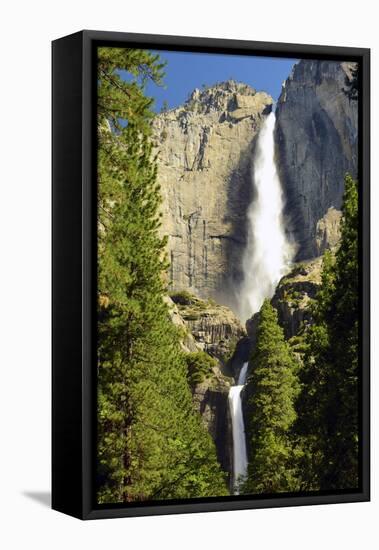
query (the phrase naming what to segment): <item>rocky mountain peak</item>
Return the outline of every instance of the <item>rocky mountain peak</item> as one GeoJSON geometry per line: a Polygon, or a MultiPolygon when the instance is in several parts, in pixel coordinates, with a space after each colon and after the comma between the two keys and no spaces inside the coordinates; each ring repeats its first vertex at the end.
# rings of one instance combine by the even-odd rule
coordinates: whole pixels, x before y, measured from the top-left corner
{"type": "MultiPolygon", "coordinates": [[[[237,82],[233,80],[228,80],[201,89],[197,88],[191,93],[185,104],[186,107],[197,112],[208,113],[212,111],[233,111],[240,107],[241,98],[253,98],[257,93],[255,89],[246,84],[237,82]]],[[[241,101],[246,104],[246,101],[241,101]]]]}
{"type": "Polygon", "coordinates": [[[179,119],[184,129],[190,120],[199,116],[208,116],[208,122],[216,123],[219,122],[229,122],[236,123],[247,117],[254,117],[261,113],[266,115],[271,112],[273,101],[270,95],[265,92],[258,92],[248,84],[237,82],[233,80],[228,80],[214,85],[200,88],[196,88],[192,91],[183,105],[159,114],[155,120],[155,124],[159,124],[160,121],[169,121],[173,119],[179,119]]]}

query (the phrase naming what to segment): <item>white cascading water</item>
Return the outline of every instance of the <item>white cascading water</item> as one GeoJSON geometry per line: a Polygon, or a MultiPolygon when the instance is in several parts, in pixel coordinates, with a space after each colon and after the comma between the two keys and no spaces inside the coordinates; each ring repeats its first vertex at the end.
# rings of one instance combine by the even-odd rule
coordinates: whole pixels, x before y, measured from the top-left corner
{"type": "MultiPolygon", "coordinates": [[[[244,277],[239,296],[239,310],[240,318],[245,321],[260,309],[265,298],[271,298],[280,279],[288,270],[295,252],[295,246],[288,241],[285,232],[283,218],[283,209],[284,205],[283,194],[275,163],[275,144],[274,139],[275,115],[272,111],[267,117],[259,133],[255,155],[252,181],[253,189],[253,199],[247,212],[248,224],[248,233],[247,244],[243,258],[243,273],[244,277]]],[[[229,394],[229,403],[232,422],[233,448],[233,473],[234,493],[238,495],[238,481],[246,477],[248,464],[246,448],[246,441],[241,396],[241,392],[246,381],[248,362],[242,365],[237,385],[231,387],[229,394]]]]}
{"type": "Polygon", "coordinates": [[[285,233],[283,217],[284,200],[281,185],[275,163],[275,144],[274,139],[275,115],[272,111],[267,117],[259,133],[253,168],[253,199],[247,212],[248,226],[247,245],[244,253],[242,265],[243,269],[243,280],[239,295],[240,319],[246,320],[259,310],[265,298],[271,298],[280,279],[287,272],[294,255],[295,249],[294,245],[289,242],[285,233]]]}
{"type": "Polygon", "coordinates": [[[231,387],[228,395],[229,401],[229,406],[231,414],[232,422],[233,448],[233,475],[234,493],[238,495],[238,490],[235,486],[240,478],[246,475],[248,462],[247,460],[246,441],[241,397],[240,393],[243,388],[246,381],[248,362],[245,362],[242,367],[239,376],[237,385],[231,387]]]}

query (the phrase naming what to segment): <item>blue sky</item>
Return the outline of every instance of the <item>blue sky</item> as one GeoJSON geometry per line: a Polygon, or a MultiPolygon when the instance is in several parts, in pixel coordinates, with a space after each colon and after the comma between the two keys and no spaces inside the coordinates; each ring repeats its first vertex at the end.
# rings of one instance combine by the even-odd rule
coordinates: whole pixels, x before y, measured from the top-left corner
{"type": "Polygon", "coordinates": [[[289,75],[296,59],[276,58],[252,56],[244,56],[200,53],[159,51],[161,57],[166,63],[165,88],[159,87],[152,83],[147,84],[146,94],[155,98],[155,110],[159,112],[165,99],[168,103],[170,109],[176,107],[185,101],[194,88],[201,88],[202,84],[209,85],[230,79],[249,84],[259,91],[267,91],[276,101],[279,96],[282,83],[289,75]]]}

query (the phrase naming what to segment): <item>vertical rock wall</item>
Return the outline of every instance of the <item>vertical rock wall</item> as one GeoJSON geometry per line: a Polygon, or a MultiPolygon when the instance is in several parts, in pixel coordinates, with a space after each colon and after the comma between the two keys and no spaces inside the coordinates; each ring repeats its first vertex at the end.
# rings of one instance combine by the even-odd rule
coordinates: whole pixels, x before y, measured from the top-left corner
{"type": "Polygon", "coordinates": [[[327,212],[329,208],[340,209],[344,190],[344,176],[347,171],[356,178],[358,155],[358,101],[349,98],[346,92],[348,83],[351,79],[353,64],[330,61],[301,60],[294,68],[292,73],[283,86],[276,112],[277,123],[276,127],[277,161],[281,179],[287,199],[286,210],[289,228],[299,246],[298,260],[312,258],[320,252],[316,239],[317,223],[327,212]]]}
{"type": "Polygon", "coordinates": [[[250,170],[255,138],[265,117],[271,110],[272,98],[264,92],[258,92],[244,84],[228,81],[204,90],[195,90],[183,106],[159,115],[154,119],[154,130],[159,153],[158,177],[163,198],[162,234],[168,235],[169,276],[172,290],[188,289],[200,297],[207,298],[211,297],[222,303],[233,307],[233,290],[241,276],[241,259],[246,240],[245,214],[250,201],[251,181],[250,170]]]}

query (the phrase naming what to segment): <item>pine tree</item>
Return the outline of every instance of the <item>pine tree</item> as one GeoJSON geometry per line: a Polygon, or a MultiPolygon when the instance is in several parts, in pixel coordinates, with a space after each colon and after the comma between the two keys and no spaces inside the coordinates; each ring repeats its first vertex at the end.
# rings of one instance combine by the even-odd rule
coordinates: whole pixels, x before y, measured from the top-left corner
{"type": "Polygon", "coordinates": [[[202,425],[200,417],[194,410],[187,378],[187,366],[179,345],[180,335],[170,320],[164,296],[166,292],[163,274],[167,266],[164,250],[166,241],[158,236],[160,195],[156,177],[157,167],[152,147],[151,124],[151,100],[144,95],[144,82],[148,77],[160,83],[163,68],[158,57],[144,51],[102,47],[99,51],[98,81],[98,327],[98,503],[106,503],[153,499],[216,496],[227,493],[223,474],[217,461],[214,444],[202,425]],[[136,79],[124,82],[120,76],[120,69],[127,70],[136,79]]]}
{"type": "Polygon", "coordinates": [[[297,403],[299,418],[295,428],[303,442],[304,456],[300,464],[300,472],[304,488],[313,489],[350,489],[358,486],[358,328],[359,311],[358,296],[358,194],[357,184],[348,174],[345,179],[345,188],[341,234],[341,243],[335,255],[330,252],[325,253],[324,257],[321,289],[317,296],[314,311],[315,324],[310,329],[307,335],[308,350],[305,355],[303,368],[300,375],[302,390],[297,403]]]}
{"type": "Polygon", "coordinates": [[[296,490],[296,480],[294,476],[294,453],[290,436],[290,429],[296,417],[293,403],[298,390],[296,374],[297,364],[288,344],[285,340],[282,328],[278,325],[277,312],[266,299],[261,309],[257,333],[257,344],[251,359],[252,365],[252,373],[248,379],[249,407],[250,415],[248,427],[248,432],[250,440],[250,453],[247,480],[243,488],[243,492],[252,493],[272,493],[296,490]]]}

